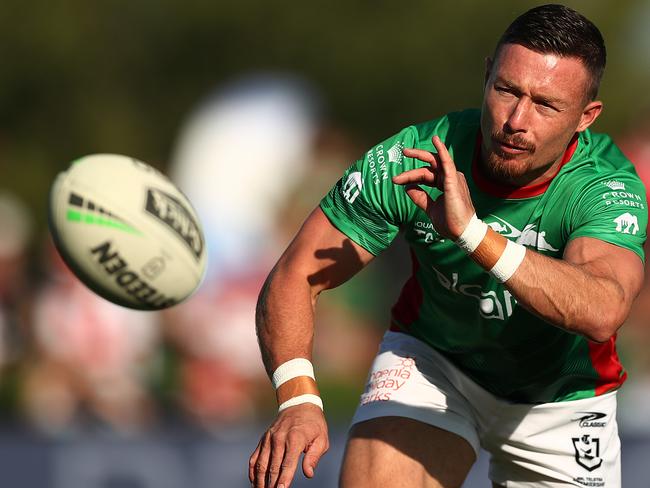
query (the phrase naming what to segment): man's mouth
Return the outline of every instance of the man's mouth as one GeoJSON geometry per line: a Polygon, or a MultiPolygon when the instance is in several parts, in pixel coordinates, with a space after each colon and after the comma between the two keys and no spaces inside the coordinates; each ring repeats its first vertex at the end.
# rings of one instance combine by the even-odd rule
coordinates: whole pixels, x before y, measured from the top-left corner
{"type": "Polygon", "coordinates": [[[530,146],[526,145],[512,143],[494,138],[493,141],[495,145],[498,152],[509,155],[516,155],[525,153],[530,151],[530,146]]]}

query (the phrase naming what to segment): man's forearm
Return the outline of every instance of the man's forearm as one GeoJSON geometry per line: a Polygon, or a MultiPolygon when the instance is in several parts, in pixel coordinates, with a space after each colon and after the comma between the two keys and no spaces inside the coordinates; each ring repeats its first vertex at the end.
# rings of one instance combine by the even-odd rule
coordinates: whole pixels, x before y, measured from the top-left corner
{"type": "Polygon", "coordinates": [[[625,296],[624,289],[616,282],[598,275],[598,270],[586,270],[584,266],[577,266],[560,259],[549,258],[531,250],[527,250],[525,259],[515,274],[505,284],[519,304],[552,324],[572,332],[583,335],[589,339],[600,342],[606,341],[618,329],[625,319],[627,307],[625,305],[630,298],[625,296]]]}
{"type": "MultiPolygon", "coordinates": [[[[261,354],[267,374],[271,377],[278,367],[297,358],[311,360],[313,343],[313,332],[314,300],[312,296],[312,290],[307,281],[276,267],[265,282],[259,297],[256,312],[256,325],[261,354]]],[[[314,378],[302,373],[285,382],[276,389],[277,402],[281,406],[287,401],[302,395],[320,395],[314,378]]]]}
{"type": "Polygon", "coordinates": [[[256,310],[256,327],[261,354],[266,371],[270,376],[279,365],[293,358],[300,357],[311,359],[313,342],[314,302],[309,285],[306,280],[300,280],[281,268],[276,267],[268,277],[260,293],[256,310]]]}

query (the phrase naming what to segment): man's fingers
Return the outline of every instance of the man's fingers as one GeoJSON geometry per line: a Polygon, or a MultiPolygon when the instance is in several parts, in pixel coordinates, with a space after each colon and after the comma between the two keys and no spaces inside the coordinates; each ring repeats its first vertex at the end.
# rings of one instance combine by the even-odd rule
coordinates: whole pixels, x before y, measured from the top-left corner
{"type": "Polygon", "coordinates": [[[303,458],[302,466],[303,472],[308,478],[312,478],[314,475],[314,471],[318,464],[323,454],[327,451],[329,447],[327,439],[319,436],[312,443],[307,449],[303,458]]]}
{"type": "Polygon", "coordinates": [[[412,158],[415,158],[421,161],[430,163],[434,168],[437,164],[437,161],[435,155],[428,151],[422,150],[420,149],[406,148],[402,151],[405,156],[412,158]]]}
{"type": "Polygon", "coordinates": [[[407,184],[425,184],[431,186],[433,186],[435,182],[435,175],[431,167],[424,167],[406,171],[395,176],[391,179],[394,183],[402,185],[407,184]]]}
{"type": "Polygon", "coordinates": [[[437,153],[440,164],[439,163],[440,168],[445,175],[453,174],[456,168],[454,163],[445,145],[438,136],[433,136],[432,142],[437,151],[437,153]]]}
{"type": "Polygon", "coordinates": [[[285,455],[285,437],[276,433],[271,440],[271,449],[270,461],[267,470],[267,486],[271,488],[276,488],[276,482],[280,475],[285,455]]]}
{"type": "Polygon", "coordinates": [[[260,452],[261,447],[264,437],[262,437],[258,443],[256,448],[252,454],[249,459],[249,479],[252,484],[255,479],[255,469],[260,452]]]}
{"type": "Polygon", "coordinates": [[[426,211],[433,202],[428,194],[422,189],[416,185],[410,185],[406,187],[406,192],[409,197],[418,207],[425,211],[426,211]]]}
{"type": "Polygon", "coordinates": [[[270,433],[267,431],[262,439],[259,454],[254,466],[254,477],[253,484],[254,488],[266,488],[266,481],[268,474],[269,461],[271,450],[270,433]]]}
{"type": "Polygon", "coordinates": [[[290,434],[287,440],[285,453],[283,462],[282,462],[280,474],[277,481],[277,487],[288,488],[294,476],[301,453],[305,450],[305,443],[301,436],[290,434]]]}

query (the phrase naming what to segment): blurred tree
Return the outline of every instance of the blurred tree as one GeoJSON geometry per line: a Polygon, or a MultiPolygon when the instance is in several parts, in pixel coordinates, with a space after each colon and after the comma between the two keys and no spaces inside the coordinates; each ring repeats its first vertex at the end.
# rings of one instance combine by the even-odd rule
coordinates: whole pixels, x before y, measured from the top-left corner
{"type": "MultiPolygon", "coordinates": [[[[384,0],[347,2],[302,2],[249,0],[214,2],[160,0],[64,1],[5,0],[0,11],[0,55],[4,65],[0,73],[0,179],[31,205],[40,222],[44,223],[47,190],[54,175],[73,159],[84,154],[103,151],[125,153],[164,167],[181,121],[197,101],[216,86],[243,73],[273,69],[301,73],[319,86],[329,106],[328,117],[371,144],[406,125],[455,109],[480,103],[484,58],[490,54],[499,34],[514,16],[539,2],[507,0],[498,4],[469,1],[439,2],[417,0],[404,4],[384,0]]],[[[567,1],[598,23],[608,43],[610,62],[601,93],[608,107],[597,128],[614,132],[629,120],[634,111],[650,103],[646,88],[650,74],[637,68],[637,60],[648,52],[633,42],[644,37],[627,35],[633,23],[630,16],[644,5],[643,0],[626,0],[612,3],[567,1]]]]}

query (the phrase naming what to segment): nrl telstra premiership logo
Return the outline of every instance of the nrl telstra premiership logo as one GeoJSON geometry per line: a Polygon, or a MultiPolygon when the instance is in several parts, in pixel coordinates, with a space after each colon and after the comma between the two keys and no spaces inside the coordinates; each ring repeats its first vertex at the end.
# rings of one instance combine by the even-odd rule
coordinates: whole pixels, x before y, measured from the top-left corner
{"type": "Polygon", "coordinates": [[[602,465],[603,460],[600,456],[600,439],[591,437],[590,435],[584,435],[577,438],[572,438],[575,452],[575,462],[590,472],[596,470],[602,465]]]}

